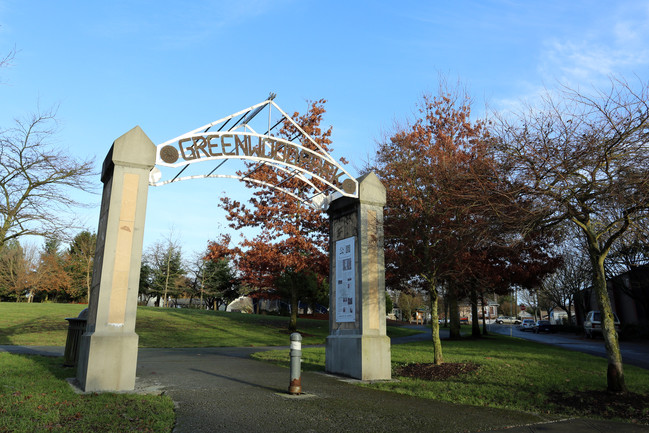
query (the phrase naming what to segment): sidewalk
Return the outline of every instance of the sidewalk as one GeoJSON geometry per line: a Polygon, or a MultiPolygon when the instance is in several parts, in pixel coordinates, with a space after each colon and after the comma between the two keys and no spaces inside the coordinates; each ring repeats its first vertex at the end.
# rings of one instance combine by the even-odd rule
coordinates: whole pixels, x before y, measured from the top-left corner
{"type": "MultiPolygon", "coordinates": [[[[224,432],[441,432],[576,432],[648,432],[649,427],[603,421],[577,419],[556,421],[542,416],[498,409],[456,405],[373,390],[360,386],[354,381],[319,373],[307,372],[302,375],[303,396],[289,396],[287,392],[289,377],[288,369],[249,359],[249,354],[266,348],[206,348],[202,349],[139,349],[137,389],[142,391],[163,392],[171,397],[176,404],[177,424],[173,433],[224,432]]],[[[63,349],[10,346],[0,346],[0,351],[54,355],[62,355],[63,349]]]]}
{"type": "Polygon", "coordinates": [[[541,417],[515,412],[453,405],[368,389],[329,375],[317,373],[303,373],[302,382],[305,395],[294,397],[288,396],[289,373],[287,369],[248,359],[248,355],[257,349],[141,349],[138,365],[138,386],[161,388],[177,403],[177,418],[176,433],[217,432],[282,432],[300,431],[309,432],[443,432],[482,431],[543,421],[541,417]]]}
{"type": "Polygon", "coordinates": [[[320,373],[307,372],[302,375],[303,396],[294,397],[288,396],[289,373],[287,369],[249,359],[248,355],[260,348],[221,348],[217,349],[141,349],[138,364],[138,385],[160,387],[177,403],[177,423],[174,433],[215,432],[332,432],[474,432],[483,431],[532,432],[648,432],[649,428],[619,423],[578,419],[558,421],[536,415],[498,409],[450,404],[369,389],[344,379],[320,373]]]}

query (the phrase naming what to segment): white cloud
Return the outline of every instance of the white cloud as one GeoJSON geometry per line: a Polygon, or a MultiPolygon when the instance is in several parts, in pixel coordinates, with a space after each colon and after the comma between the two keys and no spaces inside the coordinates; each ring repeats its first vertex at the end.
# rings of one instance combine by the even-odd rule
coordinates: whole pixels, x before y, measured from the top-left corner
{"type": "Polygon", "coordinates": [[[572,34],[564,37],[554,37],[545,41],[539,68],[546,81],[557,81],[570,86],[598,85],[607,80],[611,75],[626,76],[643,73],[649,64],[649,48],[646,43],[649,38],[649,7],[641,8],[623,5],[612,16],[600,17],[600,21],[584,26],[575,25],[572,34]]]}
{"type": "Polygon", "coordinates": [[[646,65],[649,60],[649,50],[645,49],[640,50],[622,47],[618,45],[604,45],[587,41],[579,42],[567,42],[553,41],[548,47],[546,69],[555,77],[562,81],[567,80],[571,81],[576,80],[580,82],[591,80],[597,80],[612,74],[623,73],[628,70],[632,70],[642,65],[646,65]]]}

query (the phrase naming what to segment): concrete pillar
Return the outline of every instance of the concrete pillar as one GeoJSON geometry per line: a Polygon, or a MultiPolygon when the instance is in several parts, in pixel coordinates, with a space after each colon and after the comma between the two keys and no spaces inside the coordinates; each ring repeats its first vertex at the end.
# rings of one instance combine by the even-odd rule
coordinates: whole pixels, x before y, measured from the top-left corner
{"type": "Polygon", "coordinates": [[[386,334],[384,251],[383,244],[383,207],[386,201],[385,189],[374,172],[359,178],[359,199],[343,197],[332,202],[328,210],[330,221],[330,332],[326,344],[326,371],[363,380],[387,380],[391,378],[390,341],[386,334]]]}
{"type": "Polygon", "coordinates": [[[135,324],[148,186],[149,173],[155,164],[156,147],[139,127],[135,127],[114,142],[103,164],[101,178],[104,185],[101,205],[95,257],[86,331],[81,338],[77,379],[83,391],[129,391],[134,389],[138,346],[138,337],[134,330],[135,324]]]}

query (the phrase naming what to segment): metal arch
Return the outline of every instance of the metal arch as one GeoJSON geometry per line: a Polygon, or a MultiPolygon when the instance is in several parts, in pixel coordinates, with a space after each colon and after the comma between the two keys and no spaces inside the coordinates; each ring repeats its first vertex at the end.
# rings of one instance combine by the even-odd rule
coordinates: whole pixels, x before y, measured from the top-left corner
{"type": "MultiPolygon", "coordinates": [[[[156,166],[165,167],[176,167],[185,166],[170,180],[160,181],[158,177],[151,180],[150,185],[159,186],[183,180],[213,177],[224,177],[243,180],[274,188],[297,198],[297,196],[281,186],[287,180],[296,177],[311,187],[317,193],[309,199],[319,203],[318,207],[331,201],[334,196],[358,197],[358,181],[286,113],[272,100],[276,97],[272,92],[267,100],[195,129],[158,145],[156,166]],[[260,163],[245,175],[212,175],[215,171],[230,159],[255,161],[260,163]],[[277,186],[247,177],[266,164],[289,174],[290,178],[281,180],[277,186]],[[219,160],[223,161],[207,174],[179,177],[191,163],[219,160]],[[289,139],[274,136],[269,133],[283,121],[289,121],[299,133],[289,139]],[[268,108],[268,126],[265,134],[259,134],[250,123],[264,108],[268,108]],[[311,149],[293,141],[301,136],[308,140],[316,149],[311,149]],[[273,107],[281,114],[281,118],[271,126],[271,113],[273,107]],[[316,187],[311,180],[316,179],[326,185],[324,189],[316,187]],[[226,125],[235,118],[239,118],[229,128],[225,129],[226,125]],[[211,128],[221,125],[216,132],[210,132],[211,128]],[[325,192],[334,190],[332,194],[325,198],[325,192]],[[228,137],[232,142],[226,144],[223,137],[228,137]]],[[[302,197],[300,201],[307,202],[302,197]]]]}
{"type": "MultiPolygon", "coordinates": [[[[207,144],[205,138],[218,138],[239,136],[248,137],[254,137],[259,139],[259,143],[263,143],[266,148],[272,142],[279,142],[281,145],[294,147],[326,161],[335,167],[339,169],[346,175],[351,178],[351,175],[338,163],[325,153],[317,152],[300,144],[292,142],[282,138],[260,134],[249,128],[253,132],[236,132],[232,131],[222,132],[185,134],[175,143],[192,141],[193,145],[182,148],[181,153],[189,149],[194,155],[198,152],[194,139],[201,139],[205,142],[201,149],[205,155],[207,152],[204,148],[207,144]]],[[[210,156],[194,156],[188,159],[179,160],[179,162],[168,163],[163,161],[161,155],[161,149],[169,145],[162,144],[157,147],[157,157],[156,166],[178,167],[199,162],[223,159],[228,159],[231,157],[237,157],[244,158],[250,155],[235,155],[222,152],[218,154],[210,156]]],[[[236,153],[241,148],[236,146],[236,142],[227,144],[235,148],[236,153]]],[[[280,163],[283,161],[277,159],[269,158],[273,161],[280,163]]]]}
{"type": "MultiPolygon", "coordinates": [[[[252,132],[240,131],[235,130],[239,127],[227,131],[207,132],[196,132],[183,134],[172,141],[168,141],[157,146],[157,158],[156,165],[170,167],[178,167],[196,162],[221,159],[215,156],[195,157],[172,163],[164,162],[160,154],[162,149],[170,145],[170,143],[180,143],[199,138],[212,137],[236,136],[253,137],[259,138],[267,147],[269,142],[279,142],[285,145],[296,147],[327,161],[327,162],[343,171],[347,176],[352,177],[344,168],[327,153],[319,147],[320,152],[308,148],[300,144],[282,138],[264,134],[257,133],[252,127],[245,127],[252,132]]],[[[183,148],[183,151],[193,148],[194,145],[183,148]]]]}
{"type": "MultiPolygon", "coordinates": [[[[238,116],[244,116],[251,111],[268,104],[272,102],[271,98],[267,100],[262,102],[220,119],[212,122],[181,135],[156,146],[161,147],[177,141],[188,135],[197,133],[201,131],[208,132],[210,128],[211,128],[224,122],[228,123],[227,122],[234,118],[238,116]]],[[[238,125],[234,124],[228,131],[234,130],[238,125]]]]}
{"type": "MultiPolygon", "coordinates": [[[[306,199],[297,195],[286,189],[267,182],[255,179],[245,179],[244,177],[236,175],[214,174],[208,175],[198,175],[182,177],[172,181],[158,182],[152,186],[161,186],[169,183],[187,180],[210,178],[220,178],[242,180],[275,189],[284,193],[307,205],[316,209],[320,207],[316,205],[312,199],[306,199]]],[[[317,195],[322,193],[318,193],[317,195]]]]}
{"type": "MultiPolygon", "coordinates": [[[[177,176],[172,179],[164,181],[150,182],[150,186],[161,186],[184,180],[193,179],[226,176],[226,175],[211,175],[215,170],[205,175],[197,175],[187,176],[180,178],[177,176]]],[[[294,167],[292,171],[280,165],[272,164],[274,168],[293,175],[308,185],[319,193],[326,190],[333,188],[332,186],[323,190],[319,188],[312,182],[308,179],[300,174],[293,174],[294,171],[302,169],[298,167],[294,167]]],[[[244,181],[249,181],[251,182],[257,180],[255,179],[247,177],[251,174],[246,174],[242,176],[236,175],[227,175],[228,177],[236,176],[237,179],[244,181]]],[[[281,182],[276,186],[281,189],[281,182]]],[[[239,158],[243,160],[247,158],[239,158]]],[[[222,160],[227,162],[227,159],[222,160]]]]}
{"type": "Polygon", "coordinates": [[[322,152],[322,154],[326,156],[330,161],[336,165],[339,165],[321,146],[294,121],[291,117],[287,114],[276,104],[272,100],[268,101],[288,120],[296,127],[300,133],[304,136],[322,152]]]}

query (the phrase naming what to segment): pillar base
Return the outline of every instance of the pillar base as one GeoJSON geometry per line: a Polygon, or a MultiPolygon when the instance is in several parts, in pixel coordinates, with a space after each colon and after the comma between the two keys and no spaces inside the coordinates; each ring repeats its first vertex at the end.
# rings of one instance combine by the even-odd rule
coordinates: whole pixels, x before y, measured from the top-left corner
{"type": "Polygon", "coordinates": [[[134,391],[135,385],[139,336],[133,332],[129,333],[101,334],[95,332],[82,334],[81,341],[81,348],[77,372],[77,378],[82,390],[88,392],[113,392],[134,391]]]}
{"type": "Polygon", "coordinates": [[[384,335],[369,336],[355,335],[329,335],[326,341],[326,361],[325,370],[329,373],[343,375],[362,380],[391,380],[390,338],[384,335]]]}

